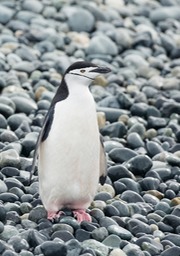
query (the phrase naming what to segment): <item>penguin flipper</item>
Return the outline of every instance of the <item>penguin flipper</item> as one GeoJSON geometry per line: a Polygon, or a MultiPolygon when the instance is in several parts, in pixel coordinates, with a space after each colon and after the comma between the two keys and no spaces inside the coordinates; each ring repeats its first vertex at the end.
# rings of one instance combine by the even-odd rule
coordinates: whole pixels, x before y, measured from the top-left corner
{"type": "Polygon", "coordinates": [[[105,183],[107,174],[107,164],[105,151],[103,143],[103,138],[101,134],[100,137],[100,176],[99,180],[102,186],[105,183]]]}
{"type": "Polygon", "coordinates": [[[45,117],[44,122],[43,124],[37,140],[36,145],[34,152],[34,154],[31,168],[29,182],[31,181],[32,177],[33,173],[34,175],[35,169],[36,161],[38,157],[38,152],[39,146],[48,136],[51,126],[53,118],[54,110],[53,106],[52,108],[51,106],[45,117]]]}

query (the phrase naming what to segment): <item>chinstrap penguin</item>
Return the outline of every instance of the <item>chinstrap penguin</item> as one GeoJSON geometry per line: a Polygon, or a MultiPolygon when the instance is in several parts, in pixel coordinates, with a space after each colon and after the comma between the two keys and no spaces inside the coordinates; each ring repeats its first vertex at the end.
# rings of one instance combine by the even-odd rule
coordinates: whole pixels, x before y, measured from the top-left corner
{"type": "Polygon", "coordinates": [[[38,154],[39,193],[43,204],[48,214],[48,219],[52,220],[60,216],[64,208],[72,210],[73,214],[79,222],[84,220],[91,221],[91,217],[86,211],[95,196],[99,179],[102,184],[105,180],[106,172],[106,159],[102,141],[100,136],[98,127],[95,102],[89,88],[89,84],[100,74],[107,73],[111,70],[106,67],[100,67],[92,63],[80,61],[73,64],[67,69],[62,78],[62,80],[52,101],[37,141],[32,168],[33,172],[38,154]]]}

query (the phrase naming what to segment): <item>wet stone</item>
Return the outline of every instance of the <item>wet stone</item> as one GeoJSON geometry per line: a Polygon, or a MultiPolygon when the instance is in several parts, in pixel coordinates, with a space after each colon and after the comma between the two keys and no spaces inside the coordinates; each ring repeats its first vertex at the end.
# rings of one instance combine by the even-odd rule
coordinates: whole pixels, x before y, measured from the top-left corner
{"type": "Polygon", "coordinates": [[[104,227],[99,227],[101,228],[97,228],[93,230],[91,234],[92,238],[100,242],[102,242],[107,236],[108,238],[108,232],[106,228],[104,227]]]}
{"type": "Polygon", "coordinates": [[[133,174],[138,174],[143,175],[148,171],[149,171],[152,166],[152,161],[149,157],[145,155],[144,156],[142,155],[138,155],[140,156],[136,156],[130,159],[125,165],[129,170],[133,172],[133,174]]]}
{"type": "Polygon", "coordinates": [[[5,117],[1,114],[0,115],[0,128],[2,129],[6,129],[7,127],[7,122],[5,117]]]}
{"type": "Polygon", "coordinates": [[[29,220],[33,221],[37,223],[39,223],[37,222],[43,218],[46,218],[47,216],[47,214],[44,208],[45,207],[39,206],[37,206],[37,207],[31,210],[29,214],[29,220]]]}
{"type": "Polygon", "coordinates": [[[151,230],[150,226],[137,219],[132,219],[128,221],[128,228],[130,232],[134,235],[137,235],[135,234],[140,233],[151,234],[151,230]]]}
{"type": "Polygon", "coordinates": [[[171,247],[165,250],[160,254],[163,256],[170,256],[168,255],[178,256],[180,252],[180,247],[176,246],[172,246],[174,247],[171,247]]]}
{"type": "Polygon", "coordinates": [[[127,230],[119,226],[115,225],[109,225],[111,226],[107,227],[108,232],[111,234],[112,234],[116,235],[125,240],[131,240],[132,236],[132,234],[127,230]]]}
{"type": "Polygon", "coordinates": [[[13,167],[18,168],[20,164],[20,159],[18,154],[15,149],[10,149],[3,152],[0,152],[0,167],[2,168],[8,166],[9,166],[13,167]]]}
{"type": "Polygon", "coordinates": [[[112,234],[110,235],[102,241],[103,244],[109,247],[115,248],[119,248],[120,246],[121,240],[119,236],[112,234]]]}
{"type": "Polygon", "coordinates": [[[85,231],[87,230],[79,229],[78,229],[75,234],[75,238],[80,242],[82,242],[86,240],[91,238],[91,232],[85,231]]]}
{"type": "Polygon", "coordinates": [[[130,148],[135,149],[141,147],[145,146],[144,145],[144,143],[141,138],[139,134],[137,133],[130,133],[127,137],[127,142],[130,147],[130,148]]]}
{"type": "Polygon", "coordinates": [[[125,202],[132,203],[140,202],[144,202],[144,200],[139,194],[135,192],[130,190],[127,190],[123,192],[121,196],[121,199],[125,201],[125,202]]]}
{"type": "Polygon", "coordinates": [[[124,177],[128,178],[132,178],[132,179],[134,178],[131,172],[129,172],[127,168],[122,165],[118,165],[114,166],[111,166],[108,170],[108,175],[113,182],[124,177]]]}
{"type": "Polygon", "coordinates": [[[106,125],[105,127],[101,129],[101,133],[103,136],[107,135],[111,137],[116,137],[121,138],[125,135],[126,131],[126,128],[124,124],[120,122],[115,122],[112,124],[106,125]]]}
{"type": "Polygon", "coordinates": [[[0,103],[0,114],[1,114],[5,117],[7,118],[8,117],[14,114],[14,110],[9,106],[2,103],[0,103]]]}
{"type": "Polygon", "coordinates": [[[158,189],[160,183],[159,179],[151,177],[146,177],[140,181],[139,180],[140,187],[141,185],[142,190],[154,190],[158,189]]]}
{"type": "Polygon", "coordinates": [[[112,149],[109,153],[110,158],[114,161],[118,163],[122,163],[129,160],[130,159],[135,158],[133,157],[137,156],[137,153],[130,149],[126,148],[114,148],[116,149],[112,149]]]}
{"type": "Polygon", "coordinates": [[[51,239],[52,237],[52,240],[56,238],[60,238],[62,241],[66,242],[74,238],[74,237],[69,231],[63,230],[65,231],[56,231],[52,234],[51,239]]]}
{"type": "Polygon", "coordinates": [[[42,242],[41,247],[40,245],[42,251],[45,256],[56,256],[60,255],[65,256],[67,255],[67,250],[66,246],[60,243],[58,243],[51,241],[47,241],[43,243],[42,242]]]}

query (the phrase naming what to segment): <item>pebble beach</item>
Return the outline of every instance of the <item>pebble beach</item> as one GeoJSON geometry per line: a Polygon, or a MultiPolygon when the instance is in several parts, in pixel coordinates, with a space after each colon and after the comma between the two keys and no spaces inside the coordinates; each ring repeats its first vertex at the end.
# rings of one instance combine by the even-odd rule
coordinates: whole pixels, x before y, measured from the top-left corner
{"type": "Polygon", "coordinates": [[[81,0],[0,0],[0,7],[0,256],[80,256],[180,256],[180,250],[180,0],[81,0]],[[47,220],[47,214],[38,195],[38,177],[37,168],[29,184],[29,178],[36,141],[52,99],[67,67],[77,60],[85,60],[111,69],[111,73],[97,78],[90,88],[97,107],[97,115],[100,132],[103,136],[108,165],[106,182],[104,186],[99,185],[94,200],[87,211],[92,216],[92,223],[86,222],[78,223],[70,212],[53,222],[47,220]]]}

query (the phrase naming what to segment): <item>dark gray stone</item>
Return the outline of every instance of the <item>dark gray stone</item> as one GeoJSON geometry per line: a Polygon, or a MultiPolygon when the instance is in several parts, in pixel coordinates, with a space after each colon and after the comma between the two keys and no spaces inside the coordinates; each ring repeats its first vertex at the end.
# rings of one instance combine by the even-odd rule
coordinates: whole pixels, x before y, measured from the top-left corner
{"type": "Polygon", "coordinates": [[[109,157],[115,162],[118,163],[122,163],[134,158],[135,157],[137,156],[137,153],[130,149],[126,148],[114,148],[116,149],[112,149],[109,153],[109,157]]]}
{"type": "Polygon", "coordinates": [[[120,138],[124,137],[124,136],[126,133],[126,129],[125,125],[121,122],[114,122],[114,123],[106,125],[105,127],[101,129],[101,134],[104,136],[116,137],[120,138]]]}
{"type": "Polygon", "coordinates": [[[151,230],[150,226],[137,219],[132,219],[128,221],[127,225],[128,229],[132,234],[136,236],[138,233],[151,234],[151,230]]]}
{"type": "Polygon", "coordinates": [[[21,113],[25,113],[25,114],[29,115],[32,111],[37,109],[37,105],[36,104],[32,99],[20,96],[14,96],[10,99],[14,102],[16,106],[16,111],[21,113]]]}
{"type": "Polygon", "coordinates": [[[145,146],[144,145],[144,142],[143,141],[138,133],[132,132],[134,133],[130,133],[127,137],[127,142],[130,148],[135,149],[141,147],[145,146]]]}
{"type": "Polygon", "coordinates": [[[11,19],[14,14],[14,10],[11,9],[3,5],[0,5],[0,23],[4,24],[4,25],[8,23],[11,19]]]}
{"type": "Polygon", "coordinates": [[[153,164],[151,159],[148,156],[144,155],[140,155],[136,156],[130,159],[125,165],[130,171],[132,171],[133,174],[137,174],[144,175],[149,171],[153,164]]]}
{"type": "Polygon", "coordinates": [[[116,165],[114,166],[110,166],[112,167],[108,168],[108,175],[113,182],[118,180],[122,178],[131,178],[133,179],[134,177],[130,171],[128,171],[128,169],[122,165],[116,165]]]}
{"type": "Polygon", "coordinates": [[[144,202],[144,199],[137,193],[133,191],[129,190],[125,191],[124,191],[121,196],[121,199],[128,203],[144,202]]]}
{"type": "Polygon", "coordinates": [[[60,256],[58,255],[66,256],[67,254],[67,249],[65,245],[63,244],[52,241],[47,241],[43,243],[42,243],[40,247],[42,251],[45,256],[60,256]]]}

